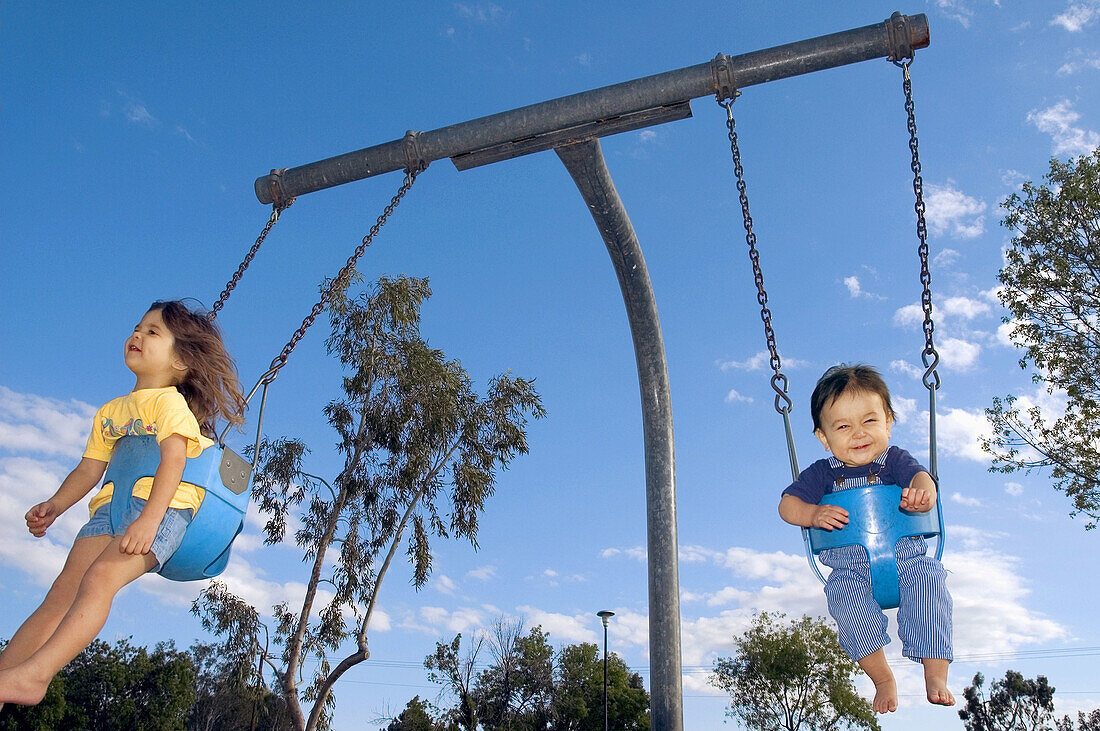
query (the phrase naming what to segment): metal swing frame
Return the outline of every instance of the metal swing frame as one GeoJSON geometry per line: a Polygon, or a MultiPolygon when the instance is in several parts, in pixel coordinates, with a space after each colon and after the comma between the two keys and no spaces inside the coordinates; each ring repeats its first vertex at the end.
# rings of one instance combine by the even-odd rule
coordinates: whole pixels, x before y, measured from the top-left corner
{"type": "Polygon", "coordinates": [[[923,14],[908,16],[896,12],[884,22],[735,56],[719,54],[709,62],[544,102],[426,132],[410,131],[400,139],[295,168],[274,170],[256,180],[256,194],[261,203],[285,205],[299,195],[392,171],[405,170],[407,180],[436,159],[450,158],[459,171],[552,148],[565,165],[581,193],[611,257],[621,289],[634,342],[639,381],[645,454],[651,677],[651,723],[656,731],[683,729],[674,447],[669,379],[655,298],[638,239],[606,166],[598,141],[599,137],[689,117],[691,99],[702,97],[729,98],[744,87],[872,59],[900,60],[929,45],[928,20],[923,14]]]}

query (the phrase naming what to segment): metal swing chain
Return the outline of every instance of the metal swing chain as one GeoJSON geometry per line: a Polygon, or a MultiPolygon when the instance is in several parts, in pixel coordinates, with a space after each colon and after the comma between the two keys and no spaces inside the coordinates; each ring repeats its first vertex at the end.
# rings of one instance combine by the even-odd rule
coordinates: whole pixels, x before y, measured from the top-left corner
{"type": "Polygon", "coordinates": [[[764,325],[766,340],[770,358],[769,362],[774,374],[771,380],[772,389],[776,392],[775,407],[780,414],[789,413],[793,404],[787,393],[788,381],[785,375],[781,373],[781,361],[778,352],[776,339],[772,324],[772,316],[767,304],[768,296],[764,286],[763,276],[748,201],[732,107],[734,99],[718,99],[718,104],[726,109],[728,133],[736,178],[736,184],[742,211],[745,231],[757,292],[757,299],[761,309],[761,318],[764,325]]]}
{"type": "Polygon", "coordinates": [[[410,188],[423,168],[414,168],[407,171],[403,183],[362,241],[330,284],[279,355],[273,360],[269,369],[260,379],[259,384],[268,385],[275,379],[279,371],[286,363],[290,354],[324,308],[335,291],[347,286],[354,266],[365,251],[372,243],[374,238],[410,188]]]}
{"type": "Polygon", "coordinates": [[[732,109],[732,104],[740,92],[735,90],[732,97],[723,99],[720,92],[716,97],[717,103],[726,110],[728,135],[746,236],[757,292],[770,360],[769,364],[773,371],[771,386],[776,395],[774,406],[783,419],[784,427],[792,478],[797,479],[800,472],[790,415],[793,404],[787,393],[788,379],[781,371],[781,361],[772,324],[772,315],[767,305],[768,296],[764,286],[763,277],[749,205],[732,109]]]}
{"type": "Polygon", "coordinates": [[[926,369],[922,379],[925,386],[930,390],[938,389],[940,385],[940,378],[936,370],[940,359],[933,342],[934,323],[932,315],[931,280],[929,268],[929,249],[928,245],[920,161],[909,67],[912,62],[912,57],[901,62],[895,62],[903,71],[903,89],[905,97],[905,108],[908,118],[907,125],[910,136],[909,145],[912,156],[911,168],[914,176],[913,187],[915,198],[914,210],[917,216],[917,233],[919,240],[918,252],[921,266],[920,279],[922,286],[921,302],[924,315],[923,328],[925,335],[925,346],[922,352],[922,361],[926,369]]]}
{"type": "Polygon", "coordinates": [[[254,244],[244,258],[234,274],[227,283],[217,300],[207,314],[208,319],[214,319],[240,280],[272,228],[279,219],[282,212],[291,206],[294,202],[294,198],[278,201],[274,206],[270,218],[254,244]]]}
{"type": "MultiPolygon", "coordinates": [[[[933,341],[934,325],[932,313],[931,282],[923,190],[914,107],[909,69],[913,58],[893,62],[903,70],[903,87],[908,130],[910,135],[909,145],[912,155],[911,168],[914,176],[913,187],[915,198],[914,210],[917,216],[918,252],[921,266],[920,279],[922,286],[921,302],[924,315],[923,328],[925,335],[925,345],[920,357],[926,370],[921,379],[929,394],[929,469],[934,479],[938,479],[936,391],[942,384],[937,369],[940,358],[933,341]]],[[[942,537],[937,551],[942,552],[943,543],[942,537]]],[[[940,510],[940,500],[936,508],[940,510]]]]}

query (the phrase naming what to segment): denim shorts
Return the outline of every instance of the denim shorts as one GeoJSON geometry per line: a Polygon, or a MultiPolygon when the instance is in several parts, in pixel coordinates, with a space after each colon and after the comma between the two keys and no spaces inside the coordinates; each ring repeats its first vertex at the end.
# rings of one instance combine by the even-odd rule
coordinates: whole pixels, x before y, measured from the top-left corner
{"type": "MultiPolygon", "coordinates": [[[[187,528],[193,516],[193,510],[169,508],[159,526],[150,550],[158,562],[150,571],[158,571],[171,557],[180,546],[187,528]]],[[[110,502],[102,505],[79,531],[76,538],[110,535],[120,536],[124,534],[127,527],[139,516],[147,501],[141,498],[131,497],[128,508],[120,524],[112,534],[110,513],[112,508],[110,502]]]]}

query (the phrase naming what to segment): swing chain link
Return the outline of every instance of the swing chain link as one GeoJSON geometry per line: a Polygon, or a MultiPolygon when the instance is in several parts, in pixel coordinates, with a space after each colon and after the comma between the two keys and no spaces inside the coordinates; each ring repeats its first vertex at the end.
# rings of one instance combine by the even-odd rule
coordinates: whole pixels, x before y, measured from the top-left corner
{"type": "Polygon", "coordinates": [[[917,232],[919,240],[918,252],[921,266],[920,279],[922,286],[921,302],[924,315],[923,328],[925,335],[925,346],[921,354],[922,362],[926,369],[922,379],[924,386],[931,391],[938,389],[941,383],[939,375],[936,369],[939,363],[939,355],[934,345],[933,337],[934,325],[932,312],[931,281],[929,266],[929,250],[925,217],[925,205],[923,197],[923,186],[918,148],[918,140],[909,67],[914,59],[910,58],[893,62],[903,70],[903,87],[908,130],[910,135],[909,145],[912,156],[911,168],[914,176],[913,187],[915,198],[914,210],[917,216],[917,232]]]}
{"type": "Polygon", "coordinates": [[[344,266],[332,280],[316,304],[278,356],[273,360],[269,369],[259,380],[264,384],[270,384],[277,376],[279,371],[286,363],[290,354],[325,307],[334,292],[349,285],[352,273],[357,262],[383,226],[424,168],[417,166],[406,171],[406,175],[402,184],[359,245],[348,259],[344,266]]]}
{"type": "Polygon", "coordinates": [[[291,206],[295,202],[294,197],[276,202],[273,206],[272,212],[266,225],[230,280],[226,284],[218,299],[207,314],[208,319],[213,320],[240,280],[272,228],[278,221],[282,212],[291,206]]]}
{"type": "Polygon", "coordinates": [[[772,315],[768,306],[768,296],[765,289],[756,241],[743,174],[743,170],[732,108],[733,103],[740,92],[735,90],[732,98],[722,98],[721,93],[716,96],[718,104],[727,111],[727,126],[740,203],[742,211],[747,243],[757,291],[757,299],[761,309],[761,318],[764,325],[766,340],[770,358],[769,364],[773,371],[771,386],[776,395],[775,402],[775,410],[784,416],[791,411],[793,404],[787,393],[788,379],[781,371],[781,363],[774,331],[772,325],[772,315]]]}

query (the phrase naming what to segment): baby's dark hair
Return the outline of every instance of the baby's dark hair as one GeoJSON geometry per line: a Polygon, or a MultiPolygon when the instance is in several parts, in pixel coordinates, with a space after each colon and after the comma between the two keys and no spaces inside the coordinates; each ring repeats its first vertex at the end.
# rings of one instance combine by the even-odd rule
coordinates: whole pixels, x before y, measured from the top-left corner
{"type": "Polygon", "coordinates": [[[818,381],[811,396],[811,413],[815,430],[823,429],[820,419],[824,407],[830,404],[844,393],[850,391],[875,393],[881,397],[886,415],[893,419],[895,414],[892,408],[889,391],[884,380],[877,370],[864,364],[848,365],[840,364],[829,368],[818,381]]]}
{"type": "Polygon", "coordinates": [[[215,322],[204,312],[195,312],[181,301],[157,301],[150,306],[149,311],[159,311],[175,342],[175,350],[188,370],[178,388],[198,422],[202,433],[211,438],[216,436],[216,419],[222,417],[232,424],[241,424],[246,403],[241,390],[234,361],[225,349],[221,333],[215,322]]]}

